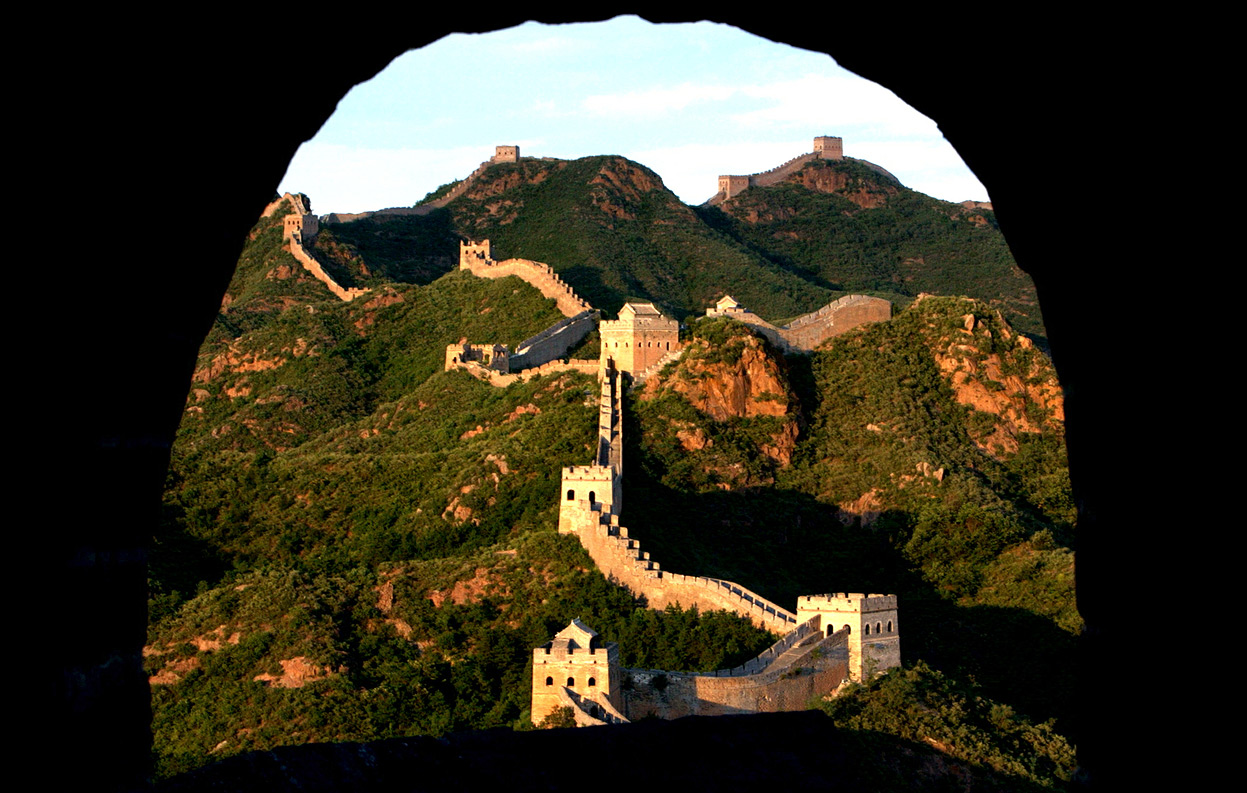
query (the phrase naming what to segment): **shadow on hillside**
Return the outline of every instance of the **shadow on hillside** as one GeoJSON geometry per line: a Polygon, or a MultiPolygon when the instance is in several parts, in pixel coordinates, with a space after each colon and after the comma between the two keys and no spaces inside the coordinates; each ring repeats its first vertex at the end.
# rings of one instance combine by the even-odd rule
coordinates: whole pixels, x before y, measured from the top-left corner
{"type": "Polygon", "coordinates": [[[602,278],[602,270],[586,265],[575,265],[558,271],[558,275],[582,298],[609,317],[616,315],[627,298],[622,291],[605,283],[602,278]]]}
{"type": "Polygon", "coordinates": [[[424,285],[455,269],[457,265],[459,234],[453,229],[451,213],[444,209],[438,209],[425,216],[387,216],[366,218],[349,223],[326,225],[315,242],[316,255],[329,272],[344,283],[368,287],[391,281],[424,285]],[[358,252],[363,261],[362,269],[358,260],[348,261],[342,254],[335,255],[333,242],[342,243],[358,252]]]}
{"type": "Polygon", "coordinates": [[[811,712],[689,718],[669,722],[652,720],[617,726],[523,732],[500,729],[451,735],[441,739],[419,737],[370,742],[291,746],[240,755],[165,781],[155,788],[160,793],[218,790],[256,793],[407,790],[581,791],[586,786],[583,774],[569,773],[569,758],[596,758],[592,766],[618,789],[651,789],[658,778],[667,789],[767,789],[783,778],[809,790],[940,791],[955,789],[1028,792],[1051,789],[974,764],[956,760],[928,745],[875,733],[838,729],[824,714],[811,712]]]}
{"type": "Polygon", "coordinates": [[[908,518],[904,513],[883,512],[871,527],[843,526],[834,508],[800,492],[760,488],[750,491],[693,493],[675,491],[637,473],[632,491],[646,493],[646,498],[624,503],[623,523],[663,570],[732,580],[789,609],[800,595],[840,592],[896,593],[901,599],[902,657],[908,663],[921,659],[950,675],[979,682],[988,697],[1010,704],[1034,720],[1061,719],[1063,731],[1071,730],[1076,638],[1048,619],[1019,608],[958,605],[928,583],[899,550],[908,518]]]}

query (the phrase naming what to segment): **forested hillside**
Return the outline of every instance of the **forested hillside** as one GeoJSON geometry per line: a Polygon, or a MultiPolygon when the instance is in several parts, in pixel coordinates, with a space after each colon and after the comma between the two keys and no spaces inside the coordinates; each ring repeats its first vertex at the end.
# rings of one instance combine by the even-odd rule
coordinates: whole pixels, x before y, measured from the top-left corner
{"type": "Polygon", "coordinates": [[[424,284],[455,266],[456,239],[491,239],[495,258],[525,258],[548,263],[592,305],[612,313],[632,297],[653,301],[678,318],[699,315],[719,297],[729,293],[763,317],[779,324],[849,293],[868,293],[905,305],[921,293],[971,296],[988,302],[1022,331],[1042,339],[1044,332],[1032,283],[1014,262],[990,210],[966,208],[916,193],[857,160],[813,161],[778,185],[751,189],[717,207],[686,207],[650,169],[620,157],[602,156],[577,160],[531,159],[493,165],[459,198],[425,216],[388,216],[326,226],[315,244],[321,256],[338,264],[349,286],[398,280],[424,284]]]}
{"type": "MultiPolygon", "coordinates": [[[[723,291],[776,320],[817,307],[839,293],[794,260],[779,265],[730,221],[678,204],[652,172],[618,157],[571,161],[523,161],[496,167],[458,201],[429,215],[328,226],[313,250],[335,252],[335,278],[373,290],[348,304],[331,297],[281,246],[281,212],[258,222],[198,363],[168,475],[161,529],[152,546],[149,647],[158,773],[167,776],[238,752],[312,741],[363,740],[499,726],[527,729],[530,652],[576,616],[622,648],[625,666],[704,671],[741,663],[774,640],[735,615],[653,610],[601,576],[575,539],[556,534],[560,468],[589,461],[595,432],[597,386],[591,377],[567,372],[499,389],[441,366],[446,345],[459,341],[516,343],[561,317],[554,304],[517,279],[484,280],[453,270],[459,236],[493,239],[496,255],[546,260],[594,304],[612,311],[627,297],[649,297],[690,319],[723,291]]],[[[992,774],[1058,788],[1072,771],[1069,707],[1073,641],[1080,627],[1072,595],[1073,515],[1064,455],[1060,393],[1047,358],[1010,324],[1008,299],[988,303],[960,297],[924,297],[887,322],[859,328],[807,356],[783,356],[741,324],[721,319],[690,322],[685,357],[625,400],[625,522],[667,570],[730,578],[786,606],[802,593],[885,590],[900,595],[904,671],[821,706],[846,728],[931,742],[992,774]]]]}

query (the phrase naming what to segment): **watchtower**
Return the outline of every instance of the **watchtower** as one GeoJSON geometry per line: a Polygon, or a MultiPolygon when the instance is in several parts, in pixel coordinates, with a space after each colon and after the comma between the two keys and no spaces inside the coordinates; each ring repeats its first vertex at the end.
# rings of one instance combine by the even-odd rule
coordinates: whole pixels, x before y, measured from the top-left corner
{"type": "Polygon", "coordinates": [[[460,241],[460,269],[471,269],[475,265],[486,265],[492,263],[490,242],[487,238],[480,243],[465,241],[460,241]]]}
{"type": "Polygon", "coordinates": [[[493,158],[493,162],[497,163],[508,162],[517,162],[520,156],[520,150],[518,145],[500,145],[496,147],[496,152],[493,158]]]}
{"type": "Polygon", "coordinates": [[[849,628],[849,677],[858,682],[864,682],[878,672],[900,666],[899,627],[897,616],[897,599],[895,595],[850,593],[803,596],[798,598],[798,625],[814,617],[820,618],[820,625],[826,636],[844,628],[849,628]]]}
{"type": "Polygon", "coordinates": [[[678,323],[662,314],[652,303],[625,303],[619,314],[619,320],[599,322],[601,338],[601,361],[604,368],[609,359],[613,359],[617,371],[636,374],[644,371],[668,353],[681,348],[678,323]]]}
{"type": "Polygon", "coordinates": [[[283,239],[290,239],[297,235],[300,241],[310,241],[318,232],[318,216],[308,213],[300,213],[296,212],[285,216],[283,220],[283,239]]]}
{"type": "Polygon", "coordinates": [[[750,177],[746,175],[720,175],[718,178],[718,191],[724,194],[724,200],[732,198],[744,191],[750,186],[750,177]]]}
{"type": "Polygon", "coordinates": [[[582,699],[608,703],[617,712],[622,709],[621,683],[622,679],[618,644],[602,642],[597,633],[576,618],[550,642],[533,650],[533,666],[531,719],[535,725],[563,705],[559,692],[564,687],[582,699]]]}
{"type": "Polygon", "coordinates": [[[814,137],[814,151],[819,154],[821,159],[839,160],[843,159],[843,139],[840,137],[824,136],[814,137]]]}

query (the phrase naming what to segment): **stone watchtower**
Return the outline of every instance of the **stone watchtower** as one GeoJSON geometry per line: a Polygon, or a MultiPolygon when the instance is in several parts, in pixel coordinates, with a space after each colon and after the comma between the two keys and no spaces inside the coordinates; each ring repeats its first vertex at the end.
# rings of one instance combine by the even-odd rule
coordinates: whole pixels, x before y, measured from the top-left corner
{"type": "Polygon", "coordinates": [[[897,617],[897,596],[891,595],[849,593],[803,596],[798,599],[798,625],[814,617],[819,617],[825,635],[830,635],[843,628],[849,628],[849,671],[851,679],[858,682],[864,682],[878,672],[900,666],[899,637],[899,625],[897,617]]]}
{"type": "Polygon", "coordinates": [[[318,234],[318,216],[308,213],[296,213],[285,216],[283,220],[283,239],[288,240],[297,236],[301,242],[310,240],[318,234]]]}
{"type": "Polygon", "coordinates": [[[520,156],[520,149],[518,145],[500,145],[496,147],[496,152],[492,160],[495,163],[512,162],[517,162],[520,156]]]}
{"type": "Polygon", "coordinates": [[[674,320],[665,316],[651,303],[625,303],[619,314],[619,319],[614,321],[602,321],[599,325],[601,337],[601,361],[604,368],[608,359],[613,359],[617,371],[638,375],[657,362],[668,353],[680,349],[679,324],[674,320]]]}
{"type": "Polygon", "coordinates": [[[531,720],[536,724],[565,704],[560,692],[564,689],[572,696],[584,701],[608,704],[616,713],[622,709],[621,669],[618,644],[603,642],[594,631],[575,618],[567,627],[556,634],[553,640],[533,651],[533,666],[531,720]]]}
{"type": "Polygon", "coordinates": [[[814,137],[814,150],[822,159],[839,160],[843,159],[843,139],[839,137],[825,136],[814,137]]]}

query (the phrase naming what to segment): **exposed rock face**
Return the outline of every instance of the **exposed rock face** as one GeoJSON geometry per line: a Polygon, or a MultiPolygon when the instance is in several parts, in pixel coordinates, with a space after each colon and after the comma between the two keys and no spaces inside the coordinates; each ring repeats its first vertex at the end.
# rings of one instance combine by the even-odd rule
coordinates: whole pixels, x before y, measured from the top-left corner
{"type": "Polygon", "coordinates": [[[710,348],[703,340],[695,340],[688,346],[695,349],[699,344],[703,355],[686,353],[675,376],[664,381],[652,380],[647,384],[642,398],[653,397],[662,387],[669,387],[684,396],[691,404],[717,421],[758,416],[783,416],[788,414],[788,385],[778,362],[764,351],[762,342],[751,336],[732,340],[729,345],[743,347],[736,361],[717,360],[704,354],[710,348]]]}
{"type": "Polygon", "coordinates": [[[790,180],[801,184],[811,190],[839,195],[866,209],[884,206],[890,198],[899,193],[899,188],[891,185],[865,185],[857,178],[839,170],[828,168],[806,168],[791,177],[790,180]]]}
{"type": "Polygon", "coordinates": [[[263,673],[254,677],[254,681],[263,682],[273,687],[282,688],[299,688],[309,682],[327,677],[330,670],[312,663],[305,656],[298,656],[293,658],[281,660],[282,674],[278,675],[263,673]]]}
{"type": "MultiPolygon", "coordinates": [[[[761,339],[746,333],[715,347],[702,339],[693,339],[685,346],[685,353],[672,375],[666,378],[655,377],[646,382],[640,399],[653,399],[667,388],[679,394],[698,410],[718,422],[759,417],[784,417],[788,419],[772,437],[772,442],[761,445],[761,451],[781,465],[790,464],[799,431],[799,426],[795,401],[790,392],[782,359],[773,353],[761,339]]],[[[678,429],[677,436],[686,450],[702,449],[711,443],[700,429],[686,427],[678,429]]]]}
{"type": "Polygon", "coordinates": [[[1017,451],[1020,433],[1036,433],[1060,427],[1064,421],[1063,394],[1052,366],[1028,338],[1018,335],[998,312],[985,316],[972,312],[962,316],[961,329],[941,338],[932,338],[932,351],[938,365],[952,387],[957,401],[996,419],[992,427],[970,432],[977,445],[992,453],[1017,451]]]}

